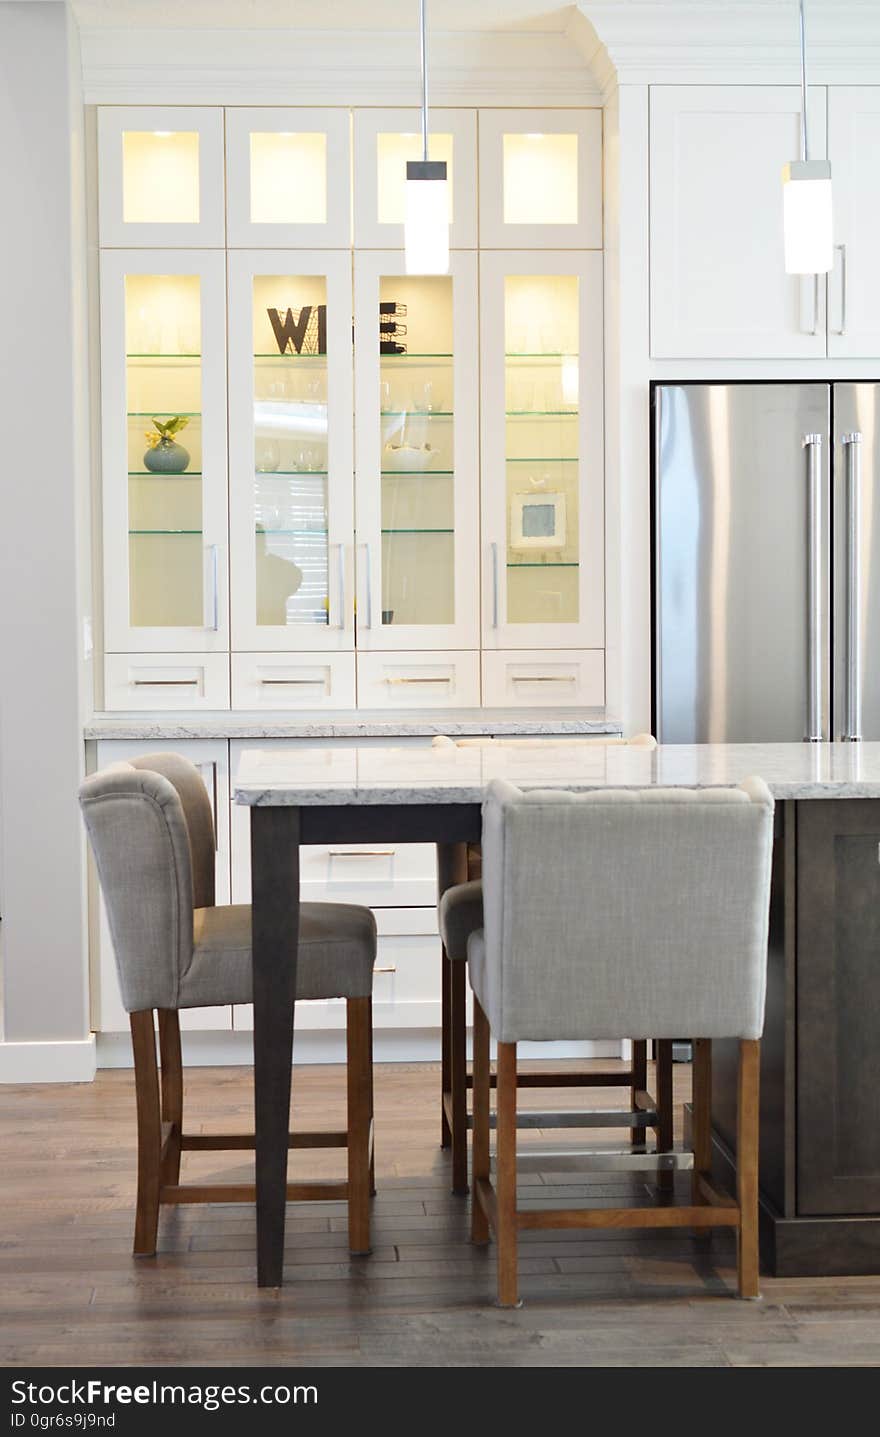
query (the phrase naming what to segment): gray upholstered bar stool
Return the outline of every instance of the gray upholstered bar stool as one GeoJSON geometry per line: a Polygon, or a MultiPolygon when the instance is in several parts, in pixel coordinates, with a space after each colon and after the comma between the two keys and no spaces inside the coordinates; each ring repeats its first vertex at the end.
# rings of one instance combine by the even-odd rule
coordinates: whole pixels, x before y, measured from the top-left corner
{"type": "MultiPolygon", "coordinates": [[[[130,1016],[135,1068],[138,1139],[138,1184],[134,1252],[138,1257],[155,1254],[160,1204],[254,1201],[253,1184],[180,1185],[181,1150],[243,1150],[254,1147],[253,1134],[191,1135],[184,1132],[179,1009],[249,1003],[252,996],[251,905],[215,906],[213,818],[207,792],[196,767],[175,754],[154,754],[115,765],[84,780],[80,801],[105,899],[123,1002],[130,1016]],[[154,1010],[158,1012],[161,1083],[156,1058],[154,1010]]],[[[347,1130],[289,1134],[289,1148],[347,1147],[347,1181],[288,1184],[288,1199],[348,1201],[350,1251],[363,1254],[370,1250],[370,1193],[374,1191],[371,992],[377,929],[370,909],[345,904],[303,903],[301,908],[296,999],[347,999],[347,1130]]]]}
{"type": "MultiPolygon", "coordinates": [[[[453,1192],[467,1193],[467,1132],[469,1125],[467,1091],[473,1085],[466,1058],[466,1000],[465,967],[468,936],[483,924],[480,846],[468,844],[466,853],[441,853],[438,863],[439,921],[442,949],[443,1032],[442,1037],[442,1117],[444,1146],[451,1146],[453,1192]],[[457,881],[464,869],[467,881],[457,881]]],[[[629,1068],[588,1072],[574,1070],[549,1073],[532,1072],[519,1075],[519,1085],[540,1088],[629,1086],[632,1145],[643,1143],[646,1127],[655,1126],[663,1139],[671,1139],[672,1090],[672,1043],[656,1043],[657,1100],[648,1091],[647,1042],[635,1040],[629,1068]]],[[[639,734],[629,739],[608,735],[537,739],[479,737],[455,739],[439,735],[433,742],[435,747],[516,749],[529,752],[586,747],[629,746],[649,750],[656,749],[656,740],[650,734],[639,734]]],[[[608,1125],[624,1121],[619,1113],[607,1116],[608,1125]]]]}
{"type": "MultiPolygon", "coordinates": [[[[739,1295],[758,1296],[757,1195],[759,1042],[764,1016],[774,800],[762,780],[752,778],[736,789],[605,791],[576,795],[552,791],[526,793],[498,780],[490,786],[482,815],[484,926],[468,939],[468,968],[474,995],[474,1109],[472,1239],[484,1244],[492,1227],[497,1239],[499,1303],[517,1304],[517,1233],[522,1228],[735,1227],[738,1238],[739,1295]],[[517,1209],[517,1042],[620,1037],[688,1035],[698,1040],[694,1100],[693,1154],[664,1153],[615,1155],[615,1168],[692,1168],[691,1203],[681,1206],[529,1210],[517,1209]],[[711,1185],[709,1108],[710,1045],[712,1038],[739,1039],[736,1200],[711,1185]],[[490,1183],[489,1031],[498,1041],[496,1183],[490,1183]]],[[[528,1156],[529,1168],[553,1172],[570,1165],[571,1154],[555,1155],[537,1147],[528,1156]]],[[[593,1154],[592,1167],[609,1166],[608,1155],[593,1154]]]]}

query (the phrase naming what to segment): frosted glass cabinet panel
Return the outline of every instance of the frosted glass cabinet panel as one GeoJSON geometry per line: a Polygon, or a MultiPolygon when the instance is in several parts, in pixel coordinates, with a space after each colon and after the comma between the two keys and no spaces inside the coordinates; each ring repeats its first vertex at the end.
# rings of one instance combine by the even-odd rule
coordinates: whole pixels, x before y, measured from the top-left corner
{"type": "MultiPolygon", "coordinates": [[[[359,248],[402,247],[404,239],[406,161],[422,159],[422,144],[419,109],[402,108],[385,110],[356,110],[354,117],[354,244],[359,248]]],[[[452,248],[475,248],[477,244],[476,112],[430,108],[429,158],[446,161],[450,200],[450,244],[452,248]]]]}
{"type": "Polygon", "coordinates": [[[223,167],[223,113],[221,109],[152,107],[146,108],[102,107],[98,110],[100,243],[105,246],[224,246],[225,238],[223,167]]]}
{"type": "Polygon", "coordinates": [[[351,233],[350,118],[348,110],[271,109],[236,109],[226,111],[227,182],[229,199],[228,233],[230,246],[307,246],[348,247],[351,233]]]}
{"type": "Polygon", "coordinates": [[[353,649],[352,354],[349,256],[345,253],[294,251],[244,251],[230,255],[230,520],[233,539],[233,647],[244,651],[353,649]]]}
{"type": "Polygon", "coordinates": [[[222,253],[116,252],[102,255],[102,418],[106,644],[107,652],[216,652],[228,647],[226,579],[225,348],[224,264],[222,253]]]}
{"type": "Polygon", "coordinates": [[[483,247],[524,248],[602,248],[602,118],[600,110],[563,110],[529,111],[483,110],[479,116],[480,156],[480,242],[483,247]]]}
{"type": "Polygon", "coordinates": [[[355,263],[356,357],[356,487],[358,642],[359,649],[469,649],[478,647],[477,522],[477,381],[476,256],[463,252],[453,253],[449,276],[405,276],[400,252],[357,254],[355,263]]]}
{"type": "Polygon", "coordinates": [[[483,391],[483,629],[486,648],[601,647],[603,642],[602,260],[600,255],[548,253],[536,256],[502,253],[482,256],[483,391]]]}

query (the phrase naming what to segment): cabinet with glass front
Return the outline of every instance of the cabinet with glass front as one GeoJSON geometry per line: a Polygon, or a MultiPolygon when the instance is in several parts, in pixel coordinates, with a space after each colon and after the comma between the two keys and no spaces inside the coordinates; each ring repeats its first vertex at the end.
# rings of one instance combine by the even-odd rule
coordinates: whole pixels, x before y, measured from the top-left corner
{"type": "Polygon", "coordinates": [[[518,252],[482,254],[482,462],[483,646],[488,649],[601,649],[604,641],[602,375],[601,332],[602,300],[602,261],[600,253],[546,252],[537,256],[518,252]]]}
{"type": "Polygon", "coordinates": [[[354,658],[352,436],[352,348],[349,256],[343,252],[259,250],[229,255],[230,411],[230,527],[232,536],[233,702],[246,691],[248,706],[292,707],[354,703],[354,658]],[[262,663],[258,656],[267,653],[307,654],[316,651],[338,655],[336,664],[301,671],[262,663]]]}
{"type": "MultiPolygon", "coordinates": [[[[226,463],[226,361],[224,257],[218,252],[106,251],[102,257],[102,377],[103,539],[105,607],[104,635],[108,666],[107,689],[115,687],[121,665],[112,663],[113,656],[145,654],[221,654],[228,650],[226,463]]],[[[131,680],[133,706],[147,706],[163,694],[170,701],[228,702],[228,691],[216,666],[193,673],[131,680]],[[220,677],[219,691],[209,676],[220,677]]]]}
{"type": "Polygon", "coordinates": [[[399,251],[357,254],[355,264],[357,629],[359,649],[432,650],[477,650],[479,646],[477,521],[478,459],[476,255],[454,251],[448,276],[406,276],[399,251]]]}

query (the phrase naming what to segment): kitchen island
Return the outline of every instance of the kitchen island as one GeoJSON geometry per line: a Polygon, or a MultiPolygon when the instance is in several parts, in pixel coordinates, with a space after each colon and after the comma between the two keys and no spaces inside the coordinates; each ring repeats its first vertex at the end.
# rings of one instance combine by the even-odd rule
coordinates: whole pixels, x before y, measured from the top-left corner
{"type": "MultiPolygon", "coordinates": [[[[762,1050],[760,1181],[763,1262],[776,1275],[880,1273],[880,1125],[877,1121],[880,1061],[880,743],[660,746],[656,750],[555,741],[551,745],[411,748],[245,751],[236,785],[236,801],[255,808],[296,808],[299,842],[320,842],[344,820],[347,831],[366,841],[389,838],[397,827],[411,839],[461,841],[479,837],[481,799],[490,780],[498,776],[524,788],[598,789],[655,786],[709,787],[740,782],[752,773],[764,777],[776,799],[766,1021],[762,1050]]],[[[735,1043],[714,1043],[713,1120],[717,1164],[722,1170],[735,1164],[735,1043]]]]}

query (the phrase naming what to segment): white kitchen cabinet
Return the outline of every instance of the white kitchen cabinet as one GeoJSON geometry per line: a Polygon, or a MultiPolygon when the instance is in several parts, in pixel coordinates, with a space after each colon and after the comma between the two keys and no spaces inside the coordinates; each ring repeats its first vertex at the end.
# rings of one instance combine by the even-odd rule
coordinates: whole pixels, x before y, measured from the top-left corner
{"type": "MultiPolygon", "coordinates": [[[[361,109],[354,111],[354,243],[357,249],[403,248],[404,242],[406,162],[423,159],[420,110],[412,108],[389,109],[361,109]]],[[[475,249],[477,245],[477,184],[476,111],[464,109],[439,109],[430,107],[429,159],[446,161],[450,209],[450,246],[454,249],[475,249]]]]}
{"type": "Polygon", "coordinates": [[[482,583],[483,649],[603,649],[604,625],[602,255],[585,251],[504,252],[481,255],[482,583]]]}
{"type": "Polygon", "coordinates": [[[158,653],[222,654],[229,649],[227,539],[225,266],[223,253],[212,251],[105,250],[101,258],[102,483],[105,645],[108,654],[158,653]]]}
{"type": "MultiPolygon", "coordinates": [[[[800,155],[801,94],[798,86],[687,86],[652,86],[650,97],[650,251],[651,355],[656,358],[814,359],[826,355],[824,281],[785,274],[783,246],[782,166],[800,155]]],[[[811,158],[826,157],[825,89],[810,90],[811,158]]]]}
{"type": "Polygon", "coordinates": [[[346,109],[236,108],[226,110],[226,155],[228,210],[228,243],[230,247],[312,248],[327,247],[347,249],[351,243],[350,116],[346,109]]]}
{"type": "MultiPolygon", "coordinates": [[[[151,741],[101,740],[96,745],[96,768],[171,749],[180,752],[199,768],[203,776],[214,816],[216,851],[215,892],[218,905],[230,902],[230,798],[228,744],[225,740],[188,740],[182,743],[156,739],[151,741]]],[[[128,1032],[129,1021],[120,996],[112,941],[103,900],[96,885],[98,896],[97,951],[93,953],[93,1021],[100,1032],[128,1032]]],[[[228,1006],[181,1010],[180,1021],[182,1030],[229,1030],[232,1025],[232,1008],[228,1006]]]]}
{"type": "Polygon", "coordinates": [[[875,180],[880,142],[880,85],[870,86],[831,86],[828,92],[828,144],[832,167],[835,240],[835,267],[828,281],[828,356],[876,361],[880,348],[880,194],[875,180]]]}
{"type": "Polygon", "coordinates": [[[478,528],[479,452],[479,359],[477,263],[473,252],[453,252],[448,276],[406,276],[400,251],[364,252],[355,256],[356,379],[355,384],[357,582],[358,588],[358,650],[477,650],[479,646],[478,528]]]}
{"type": "Polygon", "coordinates": [[[485,110],[479,112],[480,245],[484,248],[517,249],[602,249],[603,240],[602,183],[602,114],[600,110],[485,110]]]}
{"type": "Polygon", "coordinates": [[[235,651],[352,651],[354,646],[353,550],[351,264],[348,252],[261,250],[229,253],[230,420],[230,530],[232,538],[232,626],[235,651]]]}
{"type": "Polygon", "coordinates": [[[223,169],[224,133],[221,108],[120,107],[105,106],[98,109],[99,189],[99,221],[100,245],[108,247],[223,247],[225,242],[225,211],[223,169]]]}

